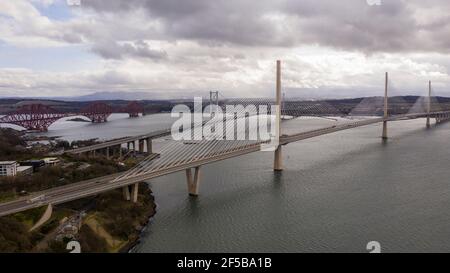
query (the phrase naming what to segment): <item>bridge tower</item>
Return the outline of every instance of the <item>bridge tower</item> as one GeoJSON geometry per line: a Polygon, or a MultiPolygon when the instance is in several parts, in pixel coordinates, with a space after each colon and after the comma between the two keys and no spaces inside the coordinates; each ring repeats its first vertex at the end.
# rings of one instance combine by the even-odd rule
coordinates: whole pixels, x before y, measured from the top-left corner
{"type": "Polygon", "coordinates": [[[188,189],[189,195],[194,196],[198,196],[199,185],[200,179],[200,166],[198,166],[194,168],[194,176],[192,176],[192,172],[191,168],[187,169],[186,170],[186,176],[188,189]]]}
{"type": "Polygon", "coordinates": [[[282,98],[281,89],[281,61],[277,59],[276,78],[276,106],[275,104],[276,109],[275,126],[276,141],[278,141],[278,146],[275,151],[274,154],[274,171],[281,171],[283,170],[282,163],[282,147],[279,142],[281,134],[281,102],[282,98]]]}
{"type": "Polygon", "coordinates": [[[429,89],[427,103],[427,114],[426,127],[429,128],[430,128],[431,124],[430,126],[430,120],[431,104],[431,81],[429,81],[429,89]]]}
{"type": "Polygon", "coordinates": [[[219,104],[219,91],[210,91],[210,105],[214,105],[218,106],[219,104]]]}
{"type": "Polygon", "coordinates": [[[385,86],[384,105],[384,116],[383,127],[382,138],[383,140],[387,140],[388,138],[387,131],[387,127],[388,109],[388,72],[386,72],[385,79],[385,86]]]}

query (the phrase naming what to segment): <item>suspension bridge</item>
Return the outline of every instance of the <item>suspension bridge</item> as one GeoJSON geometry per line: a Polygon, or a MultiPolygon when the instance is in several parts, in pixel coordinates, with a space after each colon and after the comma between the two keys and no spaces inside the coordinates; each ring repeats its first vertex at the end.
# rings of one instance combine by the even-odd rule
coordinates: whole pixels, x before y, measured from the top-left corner
{"type": "MultiPolygon", "coordinates": [[[[306,108],[304,103],[300,103],[300,108],[295,108],[293,103],[282,102],[281,83],[281,64],[278,60],[276,76],[276,100],[257,100],[256,105],[267,105],[271,102],[275,104],[275,109],[270,112],[270,117],[275,123],[270,139],[265,138],[228,140],[219,138],[211,139],[204,139],[204,130],[197,130],[195,124],[183,129],[180,134],[188,135],[194,140],[167,140],[156,156],[153,152],[151,139],[166,136],[171,133],[169,129],[140,136],[124,138],[66,152],[74,154],[82,154],[87,153],[94,156],[96,151],[107,150],[108,157],[110,147],[117,147],[121,150],[122,144],[127,144],[128,149],[135,149],[135,141],[139,142],[139,151],[144,151],[144,142],[146,142],[148,157],[126,172],[54,188],[34,194],[30,197],[23,197],[10,202],[0,204],[0,216],[14,213],[46,205],[50,206],[94,195],[115,189],[122,189],[124,198],[133,202],[137,202],[138,190],[139,183],[158,177],[181,171],[185,172],[188,193],[193,196],[198,196],[201,176],[201,168],[209,164],[255,152],[270,152],[274,153],[273,170],[279,172],[283,170],[282,150],[285,145],[306,139],[373,124],[382,124],[381,137],[384,141],[388,139],[388,122],[422,118],[426,119],[426,127],[430,127],[432,118],[438,123],[450,120],[450,111],[433,109],[432,87],[429,81],[428,96],[421,102],[422,106],[416,111],[393,115],[389,114],[389,104],[388,92],[389,80],[386,72],[385,90],[380,109],[376,106],[374,111],[383,115],[367,118],[351,119],[342,123],[322,128],[306,131],[283,134],[283,123],[282,116],[289,115],[293,117],[308,116],[332,116],[336,107],[327,105],[328,109],[320,108],[321,103],[313,102],[306,108]]],[[[237,133],[235,124],[236,120],[243,117],[249,119],[261,117],[258,111],[251,111],[243,106],[235,115],[216,118],[211,124],[223,124],[215,128],[215,133],[231,131],[236,137],[237,133]]],[[[219,104],[218,94],[211,94],[211,100],[217,108],[224,107],[219,104]]],[[[249,124],[242,129],[248,136],[254,129],[249,124]]],[[[252,104],[250,99],[237,102],[248,105],[252,104]]],[[[203,127],[209,123],[202,120],[197,126],[203,127]]]]}

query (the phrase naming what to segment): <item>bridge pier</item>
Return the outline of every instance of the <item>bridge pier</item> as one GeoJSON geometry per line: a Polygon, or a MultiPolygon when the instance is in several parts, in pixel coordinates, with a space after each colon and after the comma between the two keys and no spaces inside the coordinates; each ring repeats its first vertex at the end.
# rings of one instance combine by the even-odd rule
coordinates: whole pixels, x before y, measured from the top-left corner
{"type": "Polygon", "coordinates": [[[199,189],[200,173],[200,166],[196,167],[195,166],[195,171],[194,176],[193,178],[191,168],[187,169],[186,170],[186,174],[188,190],[190,196],[198,196],[199,189]]]}
{"type": "Polygon", "coordinates": [[[122,159],[123,155],[122,150],[122,145],[120,144],[118,145],[119,159],[122,159]]]}
{"type": "Polygon", "coordinates": [[[431,81],[429,81],[429,91],[427,101],[427,112],[426,127],[429,128],[431,127],[430,120],[431,104],[431,81]]]}
{"type": "Polygon", "coordinates": [[[281,134],[281,106],[282,102],[281,97],[281,61],[277,59],[276,78],[276,104],[275,131],[277,143],[278,145],[274,153],[274,171],[281,171],[283,170],[282,165],[282,147],[283,146],[279,145],[279,141],[281,134]]]}
{"type": "Polygon", "coordinates": [[[110,159],[110,148],[108,147],[106,147],[106,158],[109,159],[110,159]]]}
{"type": "Polygon", "coordinates": [[[387,127],[388,109],[388,72],[386,72],[385,77],[385,87],[384,106],[384,116],[383,127],[382,138],[383,140],[387,140],[388,138],[387,127]]]}
{"type": "Polygon", "coordinates": [[[122,189],[123,193],[123,197],[126,201],[130,201],[130,199],[133,203],[137,203],[138,198],[139,184],[140,183],[136,183],[130,186],[125,186],[122,189]],[[130,188],[131,186],[131,191],[130,193],[130,188]]]}
{"type": "Polygon", "coordinates": [[[388,139],[387,128],[387,121],[384,121],[383,123],[383,127],[382,138],[383,140],[387,140],[388,139]]]}
{"type": "Polygon", "coordinates": [[[282,157],[282,147],[280,144],[276,150],[275,149],[274,158],[274,171],[281,171],[283,170],[282,157]]]}
{"type": "Polygon", "coordinates": [[[143,139],[139,139],[138,141],[139,149],[139,153],[144,153],[144,141],[143,139]]]}
{"type": "Polygon", "coordinates": [[[137,203],[138,199],[138,195],[139,183],[136,183],[131,186],[132,187],[131,196],[131,200],[133,203],[137,203]]]}
{"type": "Polygon", "coordinates": [[[130,141],[132,142],[128,142],[127,144],[127,148],[130,152],[132,148],[133,151],[135,151],[135,141],[130,141]]]}
{"type": "Polygon", "coordinates": [[[145,139],[146,143],[147,151],[148,154],[152,154],[153,153],[152,148],[152,140],[151,138],[147,138],[145,139]]]}
{"type": "Polygon", "coordinates": [[[122,188],[123,192],[123,196],[126,201],[129,201],[131,198],[129,187],[130,186],[125,186],[122,188]]]}

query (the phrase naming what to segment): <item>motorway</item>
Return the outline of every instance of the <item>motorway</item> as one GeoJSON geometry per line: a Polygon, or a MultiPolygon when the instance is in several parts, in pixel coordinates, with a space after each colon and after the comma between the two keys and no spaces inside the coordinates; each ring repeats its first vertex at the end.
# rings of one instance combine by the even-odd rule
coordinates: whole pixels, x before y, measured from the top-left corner
{"type": "MultiPolygon", "coordinates": [[[[96,195],[100,193],[151,179],[195,167],[205,165],[250,153],[256,152],[261,150],[261,144],[269,142],[267,141],[236,141],[214,140],[212,141],[203,141],[196,144],[186,145],[179,143],[161,153],[159,157],[155,158],[154,154],[145,159],[132,169],[126,172],[75,183],[50,189],[45,191],[35,193],[30,196],[22,197],[13,201],[0,204],[0,216],[11,214],[50,204],[54,205],[90,196],[96,195]],[[34,202],[30,202],[30,199],[38,199],[34,202]]],[[[409,114],[384,118],[375,118],[346,123],[338,125],[281,137],[280,144],[284,145],[301,140],[368,125],[388,121],[419,118],[426,117],[426,114],[409,114]]],[[[131,137],[127,139],[138,139],[143,136],[131,137]]]]}
{"type": "Polygon", "coordinates": [[[101,177],[70,184],[53,188],[39,192],[36,192],[26,196],[21,197],[12,201],[3,203],[0,204],[0,216],[2,216],[15,213],[49,204],[58,204],[78,199],[88,195],[82,195],[81,192],[86,193],[91,189],[109,182],[118,177],[120,173],[110,175],[101,177]],[[46,197],[44,199],[34,202],[30,202],[31,199],[38,199],[42,196],[46,197]]]}

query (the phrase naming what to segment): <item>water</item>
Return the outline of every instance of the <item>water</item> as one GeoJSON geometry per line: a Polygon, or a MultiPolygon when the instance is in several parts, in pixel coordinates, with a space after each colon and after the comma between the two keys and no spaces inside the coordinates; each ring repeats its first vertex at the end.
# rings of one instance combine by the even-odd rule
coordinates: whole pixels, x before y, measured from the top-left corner
{"type": "MultiPolygon", "coordinates": [[[[144,233],[141,242],[133,251],[140,252],[365,252],[368,241],[380,241],[383,252],[449,252],[450,246],[446,241],[450,236],[450,144],[449,139],[450,123],[425,130],[425,119],[389,123],[390,142],[383,144],[380,139],[381,125],[373,125],[340,132],[303,141],[285,146],[283,152],[285,170],[279,175],[272,171],[273,153],[260,152],[208,165],[202,167],[200,194],[199,198],[192,198],[187,195],[185,176],[182,172],[158,178],[149,182],[158,204],[157,213],[144,233]]],[[[104,125],[99,129],[94,125],[77,125],[79,132],[74,134],[73,128],[62,128],[48,133],[66,138],[99,136],[112,138],[134,133],[143,133],[148,131],[149,124],[161,124],[164,117],[147,116],[143,119],[130,121],[123,117],[104,125]]],[[[307,129],[329,125],[332,121],[320,119],[306,119],[287,123],[284,127],[290,130],[297,128],[307,129]]]]}

